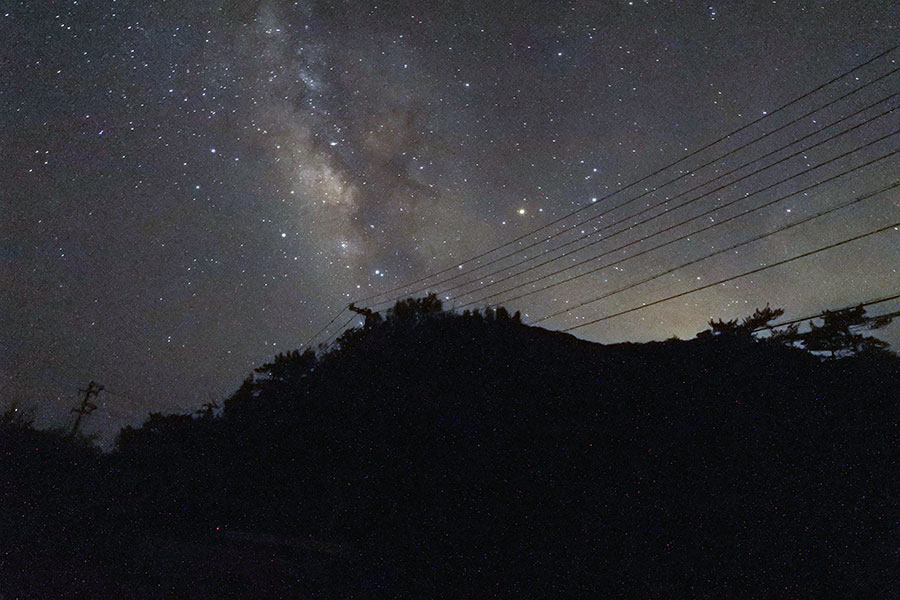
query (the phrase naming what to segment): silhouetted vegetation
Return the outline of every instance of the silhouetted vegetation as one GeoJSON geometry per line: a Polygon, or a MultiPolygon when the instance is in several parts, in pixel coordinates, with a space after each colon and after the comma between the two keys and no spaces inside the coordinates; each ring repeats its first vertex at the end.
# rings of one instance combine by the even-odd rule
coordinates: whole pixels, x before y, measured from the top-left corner
{"type": "Polygon", "coordinates": [[[891,319],[873,319],[866,316],[864,307],[860,306],[837,311],[825,311],[821,325],[811,322],[810,331],[804,335],[795,334],[796,339],[800,340],[808,350],[829,352],[831,357],[869,355],[884,353],[888,347],[887,343],[875,337],[864,335],[859,331],[879,329],[889,324],[891,319]]]}
{"type": "Polygon", "coordinates": [[[709,320],[710,329],[700,334],[702,335],[738,335],[747,337],[751,336],[757,331],[763,329],[771,329],[773,321],[777,319],[785,313],[783,309],[773,309],[767,304],[765,308],[761,309],[756,309],[754,313],[740,321],[736,319],[728,321],[718,320],[709,320]]]}
{"type": "Polygon", "coordinates": [[[761,597],[893,597],[899,593],[900,461],[900,361],[863,330],[884,325],[858,309],[829,313],[810,329],[774,327],[783,310],[766,307],[742,320],[710,322],[710,329],[689,340],[603,346],[527,325],[503,308],[448,314],[434,296],[400,301],[384,315],[367,314],[365,326],[347,331],[327,350],[282,353],[258,368],[220,407],[211,401],[192,414],[151,414],[142,426],[122,429],[114,452],[104,455],[62,432],[39,432],[9,409],[0,416],[2,475],[0,586],[13,597],[73,597],[436,598],[761,597]]]}

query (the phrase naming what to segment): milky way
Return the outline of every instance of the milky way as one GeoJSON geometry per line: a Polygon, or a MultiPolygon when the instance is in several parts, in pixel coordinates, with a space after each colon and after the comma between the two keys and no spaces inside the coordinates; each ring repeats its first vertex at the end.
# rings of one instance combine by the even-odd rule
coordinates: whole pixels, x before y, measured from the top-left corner
{"type": "MultiPolygon", "coordinates": [[[[187,410],[232,392],[251,369],[281,350],[294,349],[351,301],[378,294],[447,267],[476,268],[469,258],[604,197],[896,45],[900,18],[895,2],[550,2],[347,3],[226,0],[222,2],[18,2],[0,8],[0,201],[2,205],[0,371],[7,389],[38,412],[41,424],[63,423],[88,379],[108,386],[89,426],[104,435],[153,411],[187,410]]],[[[576,332],[601,343],[692,336],[711,318],[737,318],[770,301],[793,318],[897,292],[900,237],[892,232],[576,332]]],[[[896,155],[838,181],[665,249],[510,303],[533,320],[890,183],[900,170],[896,155]]],[[[561,328],[766,264],[900,219],[896,190],[541,324],[561,328]]],[[[759,144],[651,195],[652,188],[898,66],[899,50],[779,115],[618,196],[597,202],[598,210],[646,191],[628,210],[637,212],[900,91],[900,76],[890,76],[759,144]]],[[[765,193],[754,190],[900,128],[895,97],[805,142],[811,144],[884,111],[885,116],[700,201],[694,207],[610,240],[609,249],[722,202],[750,194],[761,203],[900,148],[895,136],[765,193]]],[[[449,306],[472,301],[511,259],[480,271],[466,290],[445,292],[449,306]]],[[[612,213],[564,235],[594,232],[628,212],[612,213]]],[[[533,273],[544,274],[590,256],[594,247],[533,273]]],[[[716,222],[745,207],[714,213],[695,226],[716,222]]],[[[561,232],[574,218],[539,233],[561,232]]],[[[896,324],[884,334],[899,338],[896,324]]]]}

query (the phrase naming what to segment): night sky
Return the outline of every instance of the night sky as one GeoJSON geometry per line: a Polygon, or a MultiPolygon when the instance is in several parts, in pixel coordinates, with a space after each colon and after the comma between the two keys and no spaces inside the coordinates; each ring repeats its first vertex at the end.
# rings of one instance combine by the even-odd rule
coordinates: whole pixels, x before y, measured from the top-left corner
{"type": "MultiPolygon", "coordinates": [[[[899,145],[900,111],[900,73],[889,75],[741,150],[736,148],[899,67],[899,49],[668,170],[608,198],[611,193],[750,122],[894,46],[900,41],[900,9],[895,1],[761,1],[386,2],[382,3],[249,0],[54,2],[3,2],[0,12],[0,368],[6,393],[36,407],[40,424],[64,424],[88,379],[107,386],[86,429],[106,435],[155,411],[187,410],[230,394],[248,373],[277,352],[297,348],[347,304],[450,267],[461,267],[408,289],[439,291],[449,307],[460,305],[606,252],[607,256],[535,283],[539,287],[659,244],[847,171],[846,175],[662,248],[508,304],[529,322],[893,184],[900,173],[899,145]],[[466,260],[589,204],[596,205],[537,234],[565,233],[445,285],[434,283],[480,265],[466,260]],[[490,288],[482,286],[534,264],[502,268],[598,229],[608,240],[490,288]],[[695,198],[695,202],[630,230],[626,226],[671,206],[695,198]],[[703,212],[700,218],[624,249],[617,248],[703,212]],[[847,152],[842,158],[777,185],[782,180],[847,152]],[[796,156],[726,185],[793,152],[796,156]],[[447,287],[482,278],[458,291],[447,287]],[[733,171],[696,192],[691,189],[733,171]]],[[[603,343],[694,336],[710,318],[742,317],[770,301],[791,319],[900,292],[900,233],[893,229],[832,250],[572,332],[603,343]]],[[[896,188],[541,323],[560,330],[900,221],[900,188],[896,188]]],[[[481,263],[532,243],[529,235],[481,263]]],[[[883,332],[897,350],[900,330],[896,323],[883,332]]],[[[360,303],[367,306],[402,295],[402,290],[360,303]]],[[[897,301],[870,309],[875,314],[898,309],[897,301]]]]}

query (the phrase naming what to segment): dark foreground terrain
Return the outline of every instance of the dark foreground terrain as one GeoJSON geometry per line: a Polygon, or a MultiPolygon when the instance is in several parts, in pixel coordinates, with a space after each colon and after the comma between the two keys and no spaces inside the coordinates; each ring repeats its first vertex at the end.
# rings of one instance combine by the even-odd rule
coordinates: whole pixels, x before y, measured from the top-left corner
{"type": "Polygon", "coordinates": [[[385,322],[373,317],[366,328],[348,332],[328,354],[288,354],[261,368],[217,411],[211,406],[195,415],[154,415],[139,429],[125,428],[111,454],[7,419],[0,429],[0,589],[1,598],[687,598],[900,597],[900,362],[884,353],[832,359],[739,332],[657,343],[605,346],[526,326],[506,314],[457,316],[424,301],[398,306],[385,322]]]}

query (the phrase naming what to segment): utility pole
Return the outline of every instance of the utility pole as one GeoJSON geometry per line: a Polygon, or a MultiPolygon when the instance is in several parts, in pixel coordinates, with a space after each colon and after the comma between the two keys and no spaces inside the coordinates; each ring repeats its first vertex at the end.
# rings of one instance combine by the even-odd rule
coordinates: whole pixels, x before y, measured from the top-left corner
{"type": "Polygon", "coordinates": [[[380,316],[376,322],[377,313],[371,309],[356,307],[354,303],[350,303],[348,308],[349,310],[365,317],[364,327],[369,328],[375,326],[380,320],[380,316]]]}
{"type": "Polygon", "coordinates": [[[79,407],[71,409],[78,415],[73,425],[71,434],[73,437],[77,434],[81,421],[84,416],[89,415],[99,407],[90,401],[91,396],[98,396],[100,391],[104,389],[104,385],[97,385],[94,381],[90,381],[87,389],[79,389],[79,392],[85,394],[79,407]]]}
{"type": "Polygon", "coordinates": [[[372,316],[373,312],[371,309],[363,308],[356,307],[354,303],[350,303],[348,308],[350,310],[367,318],[367,319],[372,316]]]}

